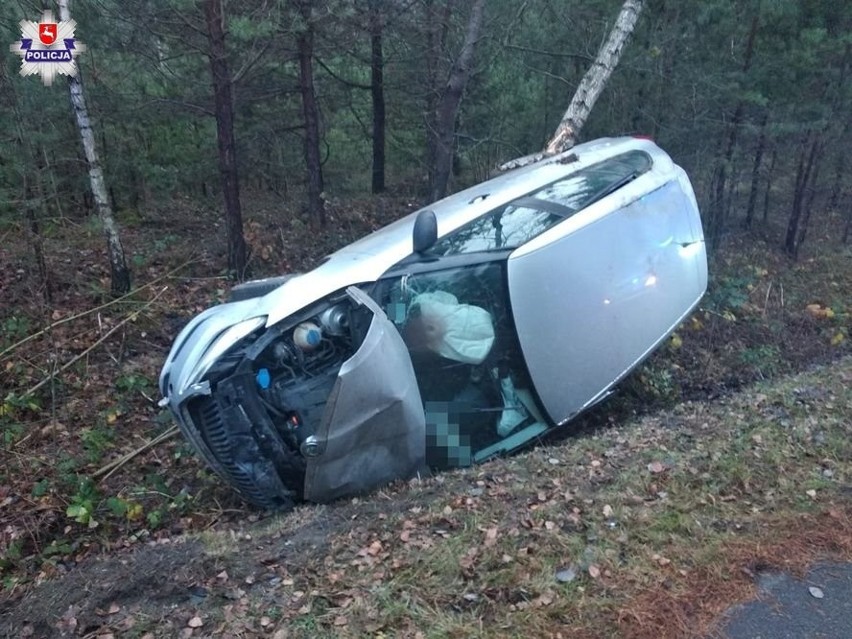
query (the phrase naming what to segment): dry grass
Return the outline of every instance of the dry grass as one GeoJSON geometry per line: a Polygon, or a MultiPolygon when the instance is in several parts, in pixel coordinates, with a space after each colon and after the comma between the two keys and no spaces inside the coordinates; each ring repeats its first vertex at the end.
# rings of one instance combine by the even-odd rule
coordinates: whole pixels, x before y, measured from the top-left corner
{"type": "Polygon", "coordinates": [[[714,404],[692,403],[639,421],[517,457],[399,489],[366,522],[357,515],[358,504],[341,506],[352,518],[350,528],[330,534],[326,546],[310,561],[292,562],[284,568],[301,597],[290,607],[282,603],[280,628],[293,636],[360,636],[381,632],[388,636],[693,637],[711,633],[723,609],[754,594],[753,574],[769,568],[799,571],[819,557],[852,558],[852,512],[846,483],[852,475],[852,360],[846,358],[834,366],[757,388],[714,404]],[[576,571],[576,579],[562,584],[555,575],[566,566],[576,571]],[[784,425],[769,417],[782,409],[787,417],[784,425]]]}

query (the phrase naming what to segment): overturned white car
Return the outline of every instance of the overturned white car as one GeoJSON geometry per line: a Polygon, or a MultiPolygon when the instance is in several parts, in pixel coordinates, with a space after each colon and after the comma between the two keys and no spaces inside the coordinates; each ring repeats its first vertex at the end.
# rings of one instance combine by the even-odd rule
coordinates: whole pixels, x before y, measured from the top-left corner
{"type": "Polygon", "coordinates": [[[193,319],[177,337],[160,376],[160,390],[185,435],[213,469],[250,501],[262,507],[287,507],[299,500],[324,501],[358,493],[423,470],[465,466],[520,448],[601,400],[613,386],[659,346],[701,299],[707,284],[706,252],[696,200],[686,174],[656,145],[645,139],[619,138],[594,141],[465,190],[406,217],[334,253],[312,272],[252,282],[233,289],[236,301],[211,308],[193,319]]]}

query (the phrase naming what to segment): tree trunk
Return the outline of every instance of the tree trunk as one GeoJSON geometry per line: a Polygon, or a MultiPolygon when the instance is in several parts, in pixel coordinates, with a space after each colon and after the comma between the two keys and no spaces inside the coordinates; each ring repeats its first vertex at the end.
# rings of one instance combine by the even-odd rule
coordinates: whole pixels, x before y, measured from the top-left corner
{"type": "Polygon", "coordinates": [[[730,218],[735,200],[739,199],[742,170],[740,166],[741,163],[736,161],[737,154],[735,152],[730,163],[731,168],[731,172],[727,190],[727,194],[725,200],[725,207],[723,217],[726,220],[730,218]]]}
{"type": "Polygon", "coordinates": [[[545,147],[544,155],[552,155],[565,151],[573,146],[593,107],[605,87],[608,80],[619,61],[624,47],[632,33],[646,0],[626,0],[606,41],[598,53],[594,63],[584,76],[573,97],[554,134],[545,147]]]}
{"type": "Polygon", "coordinates": [[[308,212],[310,224],[325,227],[326,221],[323,194],[324,188],[320,148],[319,111],[314,87],[313,66],[314,28],[311,17],[312,0],[302,0],[298,6],[305,25],[304,30],[297,36],[297,44],[299,63],[300,88],[305,129],[304,142],[304,152],[308,181],[308,212]]]}
{"type": "MultiPolygon", "coordinates": [[[[737,103],[733,116],[728,126],[727,141],[723,157],[718,160],[711,187],[711,202],[709,214],[710,238],[713,243],[718,243],[725,226],[725,214],[727,207],[725,196],[728,170],[731,165],[740,125],[745,107],[745,102],[741,98],[737,103]]],[[[754,44],[759,24],[759,15],[754,15],[746,42],[742,72],[744,76],[749,70],[753,56],[754,44]]]]}
{"type": "MultiPolygon", "coordinates": [[[[653,139],[658,139],[661,132],[667,127],[671,109],[669,108],[673,92],[672,80],[676,65],[682,53],[678,46],[679,40],[674,40],[662,48],[661,75],[660,80],[657,84],[659,88],[656,100],[656,105],[651,132],[653,139]]],[[[681,16],[683,3],[676,0],[672,2],[662,2],[658,11],[663,17],[662,33],[668,33],[678,32],[681,28],[681,16]]]]}
{"type": "MultiPolygon", "coordinates": [[[[828,208],[833,210],[837,209],[843,189],[843,182],[848,164],[847,159],[848,154],[845,148],[841,148],[837,156],[830,194],[828,201],[828,208]]],[[[837,138],[840,140],[846,140],[852,127],[852,114],[847,114],[842,130],[837,138]]]]}
{"type": "Polygon", "coordinates": [[[42,184],[42,167],[38,167],[35,176],[37,195],[33,193],[26,174],[22,175],[23,180],[22,191],[28,234],[28,238],[36,263],[42,296],[44,300],[48,305],[52,303],[53,291],[51,281],[44,254],[44,244],[36,211],[36,206],[46,206],[42,184]]]}
{"type": "MultiPolygon", "coordinates": [[[[631,121],[631,130],[633,134],[638,134],[642,133],[643,117],[646,111],[646,107],[648,103],[646,92],[648,85],[648,71],[647,67],[643,65],[638,74],[637,81],[638,87],[636,91],[636,100],[631,121]]],[[[651,58],[650,52],[651,48],[651,31],[649,30],[644,39],[643,46],[643,53],[642,57],[646,60],[651,58]]]]}
{"type": "Polygon", "coordinates": [[[786,232],[784,246],[786,251],[791,257],[796,258],[800,244],[799,239],[802,225],[802,215],[806,208],[805,201],[819,144],[819,138],[815,134],[811,142],[811,133],[809,133],[803,145],[796,176],[793,202],[786,232]],[[810,142],[810,150],[807,149],[810,142]]]}
{"type": "Polygon", "coordinates": [[[777,144],[772,144],[772,151],[766,177],[766,183],[764,195],[763,210],[762,220],[765,227],[767,222],[770,204],[770,200],[772,183],[772,179],[777,159],[777,144]]]}
{"type": "Polygon", "coordinates": [[[431,174],[430,195],[431,202],[443,198],[446,194],[453,163],[455,131],[456,120],[463,93],[472,71],[474,53],[483,21],[485,0],[474,0],[462,49],[450,73],[449,79],[438,104],[435,120],[434,154],[431,174]]]}
{"type": "Polygon", "coordinates": [[[232,276],[241,280],[246,276],[247,250],[244,238],[240,198],[232,97],[232,80],[227,63],[222,0],[204,0],[203,6],[209,41],[209,57],[213,84],[217,130],[217,138],[219,162],[225,210],[225,215],[228,249],[228,269],[232,276]]]}
{"type": "MultiPolygon", "coordinates": [[[[37,197],[33,202],[31,194],[27,193],[27,204],[26,208],[31,244],[36,261],[40,280],[42,284],[42,293],[44,301],[48,304],[52,304],[53,294],[51,281],[44,254],[44,244],[36,209],[37,204],[47,213],[47,198],[45,193],[43,175],[45,170],[50,170],[46,153],[37,151],[37,170],[35,174],[35,182],[37,197]]],[[[25,191],[30,191],[24,179],[25,191]]],[[[23,131],[19,130],[19,134],[23,135],[23,131]]]]}
{"type": "Polygon", "coordinates": [[[752,172],[751,184],[744,225],[745,229],[750,229],[752,225],[759,185],[760,170],[765,147],[766,135],[766,131],[768,120],[768,112],[766,112],[761,120],[759,137],[755,154],[752,172]]]}
{"type": "Polygon", "coordinates": [[[431,187],[435,182],[435,170],[438,145],[438,135],[437,112],[443,88],[440,78],[440,61],[445,55],[444,49],[449,28],[449,20],[453,10],[454,0],[445,0],[442,11],[437,11],[436,0],[425,0],[425,8],[424,21],[426,25],[426,42],[425,51],[426,75],[425,110],[426,154],[426,163],[428,179],[428,188],[431,193],[431,187]]]}
{"type": "Polygon", "coordinates": [[[819,178],[820,162],[822,147],[821,140],[818,138],[815,142],[811,152],[811,170],[809,173],[809,182],[805,185],[802,200],[803,212],[796,240],[796,255],[806,239],[810,219],[813,209],[813,205],[817,190],[817,185],[819,178]]]}
{"type": "MultiPolygon", "coordinates": [[[[81,73],[78,65],[77,74],[68,78],[70,98],[88,166],[91,190],[94,198],[98,216],[106,238],[111,271],[111,291],[113,295],[120,296],[130,291],[130,272],[127,266],[124,251],[109,200],[103,172],[95,145],[95,139],[84,96],[81,73]]],[[[64,21],[70,20],[69,0],[58,0],[60,19],[64,21]]]]}
{"type": "MultiPolygon", "coordinates": [[[[42,295],[44,300],[48,305],[52,303],[53,288],[44,253],[44,244],[38,217],[36,213],[36,206],[26,168],[22,168],[20,172],[22,180],[21,196],[24,203],[25,216],[29,233],[29,240],[36,263],[38,274],[42,287],[42,295]]],[[[17,141],[22,155],[28,159],[35,157],[37,168],[35,175],[36,188],[38,192],[37,202],[47,212],[47,199],[43,186],[43,174],[45,170],[51,171],[45,149],[33,149],[31,138],[25,135],[20,111],[18,107],[18,99],[10,80],[6,75],[5,69],[0,69],[0,78],[3,84],[7,84],[11,99],[12,111],[15,121],[15,130],[17,134],[17,141]]],[[[62,211],[56,191],[54,177],[54,197],[56,201],[58,217],[62,217],[62,211]]]]}
{"type": "Polygon", "coordinates": [[[834,177],[828,201],[828,209],[836,210],[840,201],[840,197],[842,190],[843,177],[845,176],[846,152],[841,150],[836,159],[834,177]]]}
{"type": "Polygon", "coordinates": [[[372,193],[376,194],[385,191],[385,104],[383,70],[384,72],[383,39],[382,0],[370,0],[371,64],[371,91],[373,118],[372,143],[372,193]]]}

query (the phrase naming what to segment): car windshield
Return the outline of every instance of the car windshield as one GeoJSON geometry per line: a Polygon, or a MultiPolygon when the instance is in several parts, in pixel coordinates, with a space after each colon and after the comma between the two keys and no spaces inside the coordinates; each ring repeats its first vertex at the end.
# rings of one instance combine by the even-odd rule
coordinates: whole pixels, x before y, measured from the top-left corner
{"type": "Polygon", "coordinates": [[[500,207],[476,219],[436,242],[429,253],[442,256],[495,250],[514,249],[604,197],[617,190],[651,168],[651,158],[643,151],[631,151],[593,165],[500,207]]]}

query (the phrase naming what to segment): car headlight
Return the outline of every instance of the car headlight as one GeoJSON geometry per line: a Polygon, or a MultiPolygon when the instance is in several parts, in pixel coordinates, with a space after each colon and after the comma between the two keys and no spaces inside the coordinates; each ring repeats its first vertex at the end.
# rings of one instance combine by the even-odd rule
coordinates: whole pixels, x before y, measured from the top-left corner
{"type": "Polygon", "coordinates": [[[224,353],[241,340],[265,324],[267,319],[265,315],[241,321],[222,332],[205,352],[199,361],[187,383],[189,385],[196,383],[208,372],[213,365],[224,353]]]}

